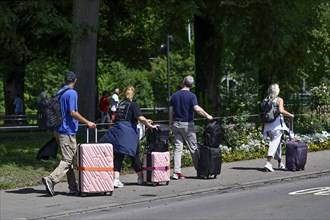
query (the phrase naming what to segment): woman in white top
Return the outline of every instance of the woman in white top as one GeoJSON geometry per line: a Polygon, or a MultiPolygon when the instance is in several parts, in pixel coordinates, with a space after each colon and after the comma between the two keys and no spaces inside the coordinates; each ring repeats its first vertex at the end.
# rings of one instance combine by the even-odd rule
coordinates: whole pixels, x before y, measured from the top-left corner
{"type": "Polygon", "coordinates": [[[278,84],[271,84],[268,89],[268,95],[273,101],[273,106],[279,110],[280,116],[278,116],[274,122],[264,124],[263,135],[264,139],[268,137],[270,138],[270,142],[267,157],[267,161],[264,167],[268,171],[274,172],[271,162],[272,157],[273,158],[278,160],[278,169],[285,169],[285,166],[282,160],[281,143],[280,145],[282,134],[283,136],[284,131],[288,131],[292,137],[293,133],[290,132],[284,121],[283,116],[287,116],[294,119],[294,115],[290,113],[284,109],[284,102],[282,98],[278,96],[280,91],[278,84]]]}

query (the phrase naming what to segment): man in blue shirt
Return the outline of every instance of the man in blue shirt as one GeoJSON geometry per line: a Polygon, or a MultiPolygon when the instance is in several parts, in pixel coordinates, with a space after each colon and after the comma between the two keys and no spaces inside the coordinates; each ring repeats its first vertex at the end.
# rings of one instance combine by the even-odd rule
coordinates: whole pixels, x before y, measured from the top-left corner
{"type": "Polygon", "coordinates": [[[78,101],[78,97],[77,92],[73,89],[77,80],[75,73],[71,72],[67,72],[64,78],[65,86],[58,91],[58,93],[65,89],[69,89],[63,93],[60,98],[61,108],[62,115],[65,116],[63,121],[61,125],[54,130],[54,135],[61,149],[62,154],[62,158],[59,164],[52,173],[48,176],[42,178],[42,182],[45,186],[47,191],[50,196],[55,196],[54,185],[60,182],[60,181],[66,174],[70,192],[68,194],[78,194],[78,189],[77,184],[74,173],[73,164],[77,149],[76,134],[78,130],[79,122],[86,124],[90,128],[96,128],[96,124],[86,119],[81,115],[79,114],[77,105],[78,101]]]}
{"type": "Polygon", "coordinates": [[[184,142],[186,143],[189,149],[193,162],[196,171],[198,166],[199,153],[197,143],[195,127],[194,122],[194,112],[210,120],[214,118],[201,108],[198,104],[196,95],[190,91],[190,90],[194,84],[194,78],[191,76],[186,76],[183,81],[183,88],[173,94],[170,100],[169,107],[169,121],[172,126],[172,130],[174,135],[174,169],[172,179],[183,179],[185,178],[181,171],[181,160],[184,142]]]}

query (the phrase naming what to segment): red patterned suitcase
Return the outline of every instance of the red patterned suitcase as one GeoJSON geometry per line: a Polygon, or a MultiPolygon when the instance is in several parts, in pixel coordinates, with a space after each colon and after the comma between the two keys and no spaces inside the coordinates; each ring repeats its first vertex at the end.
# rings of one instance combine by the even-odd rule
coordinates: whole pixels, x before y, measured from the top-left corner
{"type": "Polygon", "coordinates": [[[170,154],[167,150],[167,152],[148,152],[144,154],[143,167],[143,174],[145,186],[146,185],[150,183],[154,185],[159,185],[159,183],[163,182],[167,185],[169,184],[170,178],[170,154]]]}
{"type": "MultiPolygon", "coordinates": [[[[85,196],[90,193],[102,193],[111,196],[114,189],[114,175],[113,152],[113,146],[109,143],[88,143],[89,137],[89,130],[87,127],[87,143],[79,144],[77,153],[78,165],[78,170],[79,174],[78,183],[79,191],[81,196],[85,196]]],[[[95,129],[95,140],[97,140],[97,129],[95,129]]]]}

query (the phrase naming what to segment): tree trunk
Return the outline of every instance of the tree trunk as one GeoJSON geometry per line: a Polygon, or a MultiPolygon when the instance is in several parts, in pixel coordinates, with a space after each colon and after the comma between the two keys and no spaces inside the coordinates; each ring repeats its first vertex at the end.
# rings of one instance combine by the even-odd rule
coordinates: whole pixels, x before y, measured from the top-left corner
{"type": "Polygon", "coordinates": [[[90,120],[95,120],[96,98],[96,89],[97,85],[96,72],[96,56],[97,36],[96,29],[98,22],[99,0],[74,0],[73,7],[73,22],[79,29],[72,40],[71,52],[70,57],[71,68],[77,75],[78,80],[75,88],[77,91],[79,96],[78,100],[79,112],[85,117],[90,120]]]}
{"type": "MultiPolygon", "coordinates": [[[[23,104],[24,102],[24,86],[25,70],[25,66],[24,62],[15,62],[15,58],[11,58],[12,63],[8,65],[12,65],[11,68],[8,68],[8,72],[4,75],[4,81],[3,86],[5,105],[5,113],[6,115],[10,115],[14,114],[14,106],[13,102],[17,95],[19,95],[23,100],[23,104]]],[[[25,108],[23,108],[24,113],[25,112],[25,108]]]]}
{"type": "Polygon", "coordinates": [[[259,88],[259,94],[261,95],[260,100],[260,101],[264,99],[267,95],[267,92],[268,88],[272,82],[272,78],[270,70],[269,70],[265,65],[260,67],[258,72],[259,88]]]}
{"type": "Polygon", "coordinates": [[[221,63],[223,51],[222,44],[222,37],[220,33],[217,33],[215,25],[214,25],[208,20],[199,16],[195,16],[194,24],[195,46],[195,54],[196,76],[196,92],[199,97],[207,97],[208,104],[210,102],[213,109],[220,106],[220,96],[218,86],[221,80],[222,72],[221,67],[221,63]]]}

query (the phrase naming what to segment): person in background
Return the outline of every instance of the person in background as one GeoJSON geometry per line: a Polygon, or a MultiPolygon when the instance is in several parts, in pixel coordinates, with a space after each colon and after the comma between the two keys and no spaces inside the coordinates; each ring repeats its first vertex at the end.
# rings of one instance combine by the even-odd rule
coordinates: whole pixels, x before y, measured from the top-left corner
{"type": "Polygon", "coordinates": [[[108,99],[109,95],[110,97],[110,93],[109,91],[105,91],[102,93],[102,97],[100,98],[99,105],[99,109],[101,117],[101,123],[110,123],[109,109],[110,103],[108,99]]]}
{"type": "Polygon", "coordinates": [[[273,101],[273,105],[277,110],[280,114],[274,122],[269,123],[265,123],[263,127],[263,136],[265,140],[269,137],[270,138],[270,142],[267,155],[267,161],[264,167],[267,171],[274,172],[271,162],[271,158],[277,159],[278,163],[278,168],[284,170],[285,166],[282,161],[281,138],[284,131],[288,131],[291,137],[293,134],[285,124],[283,116],[287,116],[294,119],[294,115],[290,113],[284,109],[284,103],[283,99],[279,95],[280,90],[278,84],[271,84],[268,89],[268,95],[273,101]]]}
{"type": "Polygon", "coordinates": [[[15,108],[15,114],[18,115],[22,115],[23,113],[23,101],[20,96],[19,94],[18,94],[15,99],[13,103],[15,108]]]}
{"type": "Polygon", "coordinates": [[[181,161],[184,141],[186,143],[189,149],[193,162],[195,168],[197,171],[199,156],[199,152],[197,144],[196,134],[194,120],[194,112],[208,119],[208,120],[212,120],[214,118],[205,111],[205,110],[198,105],[197,98],[195,94],[190,91],[194,84],[194,78],[191,76],[186,76],[183,81],[183,87],[179,90],[174,93],[171,97],[169,105],[169,122],[172,128],[173,133],[174,137],[174,169],[172,178],[177,180],[178,179],[183,179],[185,178],[181,171],[181,161]]]}
{"type": "Polygon", "coordinates": [[[74,159],[77,152],[77,147],[76,134],[78,130],[79,122],[86,124],[90,128],[96,128],[96,124],[84,118],[78,111],[78,96],[77,92],[73,89],[77,81],[76,73],[71,72],[67,72],[64,77],[65,86],[60,89],[57,93],[58,93],[65,89],[70,88],[60,96],[61,111],[64,118],[62,124],[54,130],[54,135],[61,150],[62,156],[61,161],[52,173],[48,176],[42,178],[42,182],[44,185],[48,194],[51,196],[55,196],[54,188],[55,184],[59,183],[62,178],[67,174],[67,179],[69,187],[69,195],[78,194],[78,189],[73,166],[74,159]]]}
{"type": "Polygon", "coordinates": [[[114,122],[115,120],[115,116],[116,110],[118,106],[119,100],[119,96],[118,98],[119,92],[120,92],[118,88],[117,87],[114,91],[114,93],[111,98],[111,121],[114,122]]]}
{"type": "Polygon", "coordinates": [[[138,104],[133,101],[133,98],[135,94],[135,90],[133,86],[129,86],[124,90],[125,100],[120,103],[117,109],[116,114],[115,123],[110,127],[108,131],[99,141],[99,143],[110,143],[113,145],[114,157],[114,164],[115,176],[114,185],[116,188],[125,186],[120,180],[120,173],[123,160],[126,154],[128,155],[132,163],[132,166],[138,176],[137,182],[139,185],[143,184],[142,162],[141,162],[139,154],[139,134],[137,126],[138,122],[139,122],[150,128],[156,128],[156,126],[152,124],[152,120],[145,118],[142,113],[138,104]]]}

